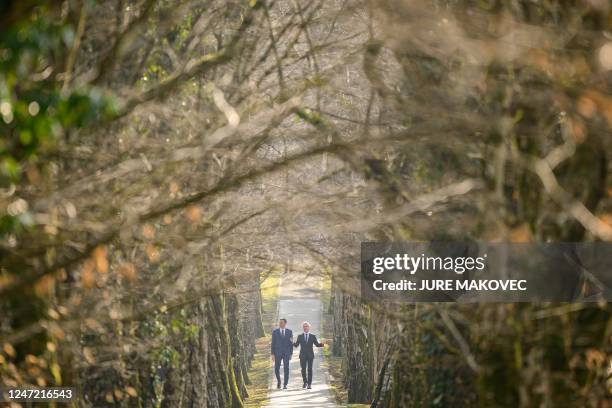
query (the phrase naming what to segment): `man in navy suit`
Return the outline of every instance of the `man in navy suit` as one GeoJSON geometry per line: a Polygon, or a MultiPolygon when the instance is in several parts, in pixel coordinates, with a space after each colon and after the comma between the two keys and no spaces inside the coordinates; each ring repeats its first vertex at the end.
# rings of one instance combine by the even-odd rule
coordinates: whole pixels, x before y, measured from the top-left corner
{"type": "Polygon", "coordinates": [[[293,353],[293,337],[291,329],[286,328],[287,320],[282,317],[279,321],[279,327],[272,332],[272,336],[271,353],[274,360],[274,368],[277,381],[277,387],[279,390],[281,386],[280,373],[280,368],[281,362],[283,363],[284,373],[284,379],[283,388],[287,390],[287,386],[289,378],[289,362],[293,353]]]}
{"type": "Polygon", "coordinates": [[[312,379],[313,374],[312,369],[314,357],[313,345],[317,347],[323,347],[324,344],[318,342],[316,336],[310,332],[310,324],[304,321],[303,326],[304,333],[299,335],[298,336],[296,342],[294,343],[294,347],[300,346],[300,351],[299,356],[301,369],[301,373],[303,378],[303,388],[311,389],[312,379]]]}

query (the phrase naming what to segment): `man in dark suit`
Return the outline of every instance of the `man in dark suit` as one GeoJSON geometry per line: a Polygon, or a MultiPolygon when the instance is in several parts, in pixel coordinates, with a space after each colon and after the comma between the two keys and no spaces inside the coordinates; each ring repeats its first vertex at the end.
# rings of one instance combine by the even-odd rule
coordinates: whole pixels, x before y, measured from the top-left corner
{"type": "Polygon", "coordinates": [[[318,342],[316,336],[310,332],[310,324],[304,321],[303,326],[304,333],[299,335],[298,336],[296,341],[293,345],[296,347],[300,346],[300,351],[299,356],[302,376],[303,378],[303,388],[311,389],[312,379],[313,371],[312,373],[312,368],[314,357],[313,345],[317,347],[323,347],[324,344],[318,342]]]}
{"type": "Polygon", "coordinates": [[[287,386],[289,378],[289,363],[293,353],[293,337],[291,329],[286,328],[287,320],[282,317],[279,321],[279,327],[273,331],[272,336],[271,351],[272,357],[274,360],[274,368],[277,381],[277,387],[279,390],[281,386],[280,373],[280,368],[281,362],[283,363],[284,373],[284,379],[283,388],[287,390],[287,386]]]}

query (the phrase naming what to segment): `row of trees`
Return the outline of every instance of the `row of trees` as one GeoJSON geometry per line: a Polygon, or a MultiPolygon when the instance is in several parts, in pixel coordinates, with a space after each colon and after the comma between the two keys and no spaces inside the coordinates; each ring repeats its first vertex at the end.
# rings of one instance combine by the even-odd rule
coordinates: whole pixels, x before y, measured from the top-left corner
{"type": "MultiPolygon", "coordinates": [[[[370,40],[363,62],[364,71],[380,102],[398,127],[391,142],[377,152],[384,158],[384,175],[377,178],[384,214],[409,209],[411,216],[394,219],[371,234],[374,239],[461,240],[487,240],[525,242],[572,242],[610,239],[610,125],[610,40],[606,35],[612,16],[609,5],[593,2],[470,1],[394,2],[378,2],[375,15],[380,28],[379,36],[370,40]],[[390,59],[395,62],[393,75],[380,66],[390,59]]],[[[461,305],[424,304],[397,306],[364,303],[359,299],[357,282],[353,281],[352,292],[345,290],[346,280],[336,279],[334,296],[335,352],[344,357],[349,399],[389,407],[420,406],[608,406],[610,393],[611,314],[608,303],[461,305]]],[[[610,275],[577,284],[584,290],[592,284],[609,289],[610,275]]]]}
{"type": "Polygon", "coordinates": [[[308,39],[313,19],[322,15],[323,2],[306,5],[252,1],[129,1],[93,2],[76,0],[56,2],[3,2],[0,26],[0,187],[0,261],[0,385],[74,385],[82,406],[241,406],[246,395],[247,369],[254,353],[254,340],[263,335],[259,285],[287,256],[288,249],[277,246],[288,211],[283,206],[287,168],[332,149],[326,141],[304,127],[289,146],[285,130],[295,125],[294,113],[302,106],[304,94],[323,80],[312,71],[314,50],[308,39]],[[282,188],[264,186],[262,180],[280,184],[282,188]]]}

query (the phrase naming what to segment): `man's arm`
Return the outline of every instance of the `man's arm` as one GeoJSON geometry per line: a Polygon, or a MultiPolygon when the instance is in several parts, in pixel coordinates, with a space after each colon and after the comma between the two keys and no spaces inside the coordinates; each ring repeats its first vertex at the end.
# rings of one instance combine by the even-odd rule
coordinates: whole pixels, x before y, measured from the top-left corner
{"type": "Polygon", "coordinates": [[[316,336],[313,335],[313,342],[316,347],[324,347],[324,343],[319,343],[316,337],[316,336]]]}
{"type": "Polygon", "coordinates": [[[299,345],[299,340],[301,335],[298,335],[297,339],[296,340],[293,344],[293,346],[297,348],[299,345]]]}
{"type": "Polygon", "coordinates": [[[276,346],[276,337],[274,331],[273,331],[272,335],[271,350],[271,354],[273,355],[276,353],[274,353],[276,346]]]}

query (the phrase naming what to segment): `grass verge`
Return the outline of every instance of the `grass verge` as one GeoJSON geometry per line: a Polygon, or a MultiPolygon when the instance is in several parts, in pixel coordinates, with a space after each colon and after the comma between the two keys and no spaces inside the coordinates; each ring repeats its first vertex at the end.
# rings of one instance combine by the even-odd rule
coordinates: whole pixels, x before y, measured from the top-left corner
{"type": "Polygon", "coordinates": [[[256,345],[256,352],[250,368],[248,372],[250,383],[247,387],[249,397],[244,400],[244,406],[247,408],[258,408],[264,406],[268,400],[270,368],[270,345],[269,334],[274,326],[276,319],[279,295],[280,275],[280,267],[272,271],[261,284],[262,306],[262,318],[265,336],[257,340],[256,345]]]}

